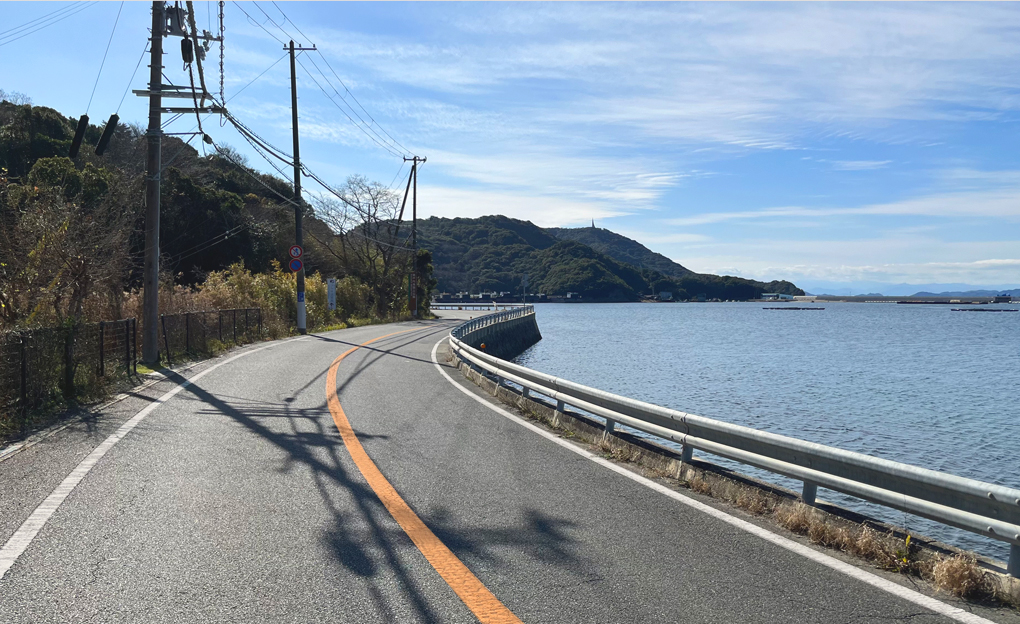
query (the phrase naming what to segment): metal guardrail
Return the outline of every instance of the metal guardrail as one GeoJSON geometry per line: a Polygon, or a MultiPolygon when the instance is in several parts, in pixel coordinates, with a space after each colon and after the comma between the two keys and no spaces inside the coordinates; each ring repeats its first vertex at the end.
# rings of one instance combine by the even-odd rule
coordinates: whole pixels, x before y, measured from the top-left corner
{"type": "Polygon", "coordinates": [[[433,302],[430,303],[430,309],[437,309],[454,310],[458,309],[477,310],[498,310],[501,308],[508,309],[512,307],[518,307],[523,304],[490,302],[433,302]]]}
{"type": "Polygon", "coordinates": [[[802,500],[809,505],[814,505],[817,487],[821,486],[889,507],[921,516],[1011,544],[1007,573],[1020,578],[1020,490],[766,432],[678,411],[585,386],[496,358],[466,344],[461,340],[476,329],[534,313],[531,305],[474,319],[455,328],[451,333],[451,345],[456,355],[475,367],[556,401],[559,411],[569,405],[605,418],[607,431],[612,432],[617,423],[682,444],[682,461],[689,462],[696,449],[800,480],[803,484],[802,500]]]}
{"type": "Polygon", "coordinates": [[[458,326],[451,331],[451,335],[456,339],[460,339],[468,334],[481,328],[514,319],[523,317],[534,313],[534,307],[531,305],[518,305],[497,313],[484,316],[469,321],[458,326]]]}

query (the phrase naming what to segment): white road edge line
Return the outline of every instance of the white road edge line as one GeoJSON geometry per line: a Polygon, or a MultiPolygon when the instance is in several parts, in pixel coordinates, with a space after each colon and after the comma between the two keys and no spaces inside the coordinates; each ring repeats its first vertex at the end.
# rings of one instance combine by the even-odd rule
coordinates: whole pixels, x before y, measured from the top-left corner
{"type": "Polygon", "coordinates": [[[452,385],[474,400],[505,417],[565,448],[623,476],[679,502],[799,555],[891,594],[954,620],[968,624],[994,624],[996,623],[960,608],[952,606],[825,554],[804,545],[681,494],[611,462],[557,436],[476,395],[458,383],[444,370],[437,357],[439,345],[448,338],[444,337],[434,344],[431,355],[434,366],[452,385]]]}
{"type": "Polygon", "coordinates": [[[214,365],[190,378],[163,394],[123,424],[78,464],[71,472],[31,514],[0,550],[0,581],[28,547],[63,502],[106,453],[158,407],[201,378],[222,366],[249,355],[287,343],[304,339],[309,336],[299,337],[274,343],[236,355],[214,365]]]}

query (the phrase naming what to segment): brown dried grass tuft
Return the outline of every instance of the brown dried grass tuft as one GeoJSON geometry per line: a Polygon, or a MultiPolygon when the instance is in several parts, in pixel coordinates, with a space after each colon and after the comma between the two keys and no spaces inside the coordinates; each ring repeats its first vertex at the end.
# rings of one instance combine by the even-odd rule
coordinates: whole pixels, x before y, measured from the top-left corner
{"type": "Polygon", "coordinates": [[[935,564],[933,571],[934,583],[941,590],[948,591],[959,597],[966,598],[985,596],[990,592],[984,573],[973,557],[961,553],[944,559],[935,564]]]}

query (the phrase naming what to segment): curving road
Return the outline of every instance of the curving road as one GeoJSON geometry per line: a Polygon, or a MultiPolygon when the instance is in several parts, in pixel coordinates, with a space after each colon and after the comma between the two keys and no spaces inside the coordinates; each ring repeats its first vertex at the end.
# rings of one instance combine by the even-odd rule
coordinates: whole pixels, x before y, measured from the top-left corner
{"type": "MultiPolygon", "coordinates": [[[[601,464],[487,406],[491,400],[455,374],[448,379],[433,361],[433,349],[454,324],[450,320],[357,328],[247,347],[140,391],[90,420],[76,423],[0,463],[0,571],[9,566],[0,583],[0,622],[744,622],[888,622],[1019,621],[1013,612],[951,604],[940,613],[744,530],[601,464]],[[85,460],[93,465],[71,489],[66,479],[85,460]],[[132,427],[113,446],[101,446],[127,422],[132,427]]],[[[880,580],[912,593],[905,579],[880,576],[880,580]]]]}

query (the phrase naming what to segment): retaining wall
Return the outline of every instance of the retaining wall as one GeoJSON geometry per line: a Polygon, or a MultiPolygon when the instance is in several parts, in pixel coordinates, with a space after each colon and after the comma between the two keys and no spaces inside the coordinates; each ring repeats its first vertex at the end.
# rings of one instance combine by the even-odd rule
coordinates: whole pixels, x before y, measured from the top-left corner
{"type": "Polygon", "coordinates": [[[509,360],[519,355],[542,338],[535,317],[535,313],[531,313],[519,318],[508,320],[479,328],[462,336],[460,339],[472,347],[499,358],[509,360]]]}

